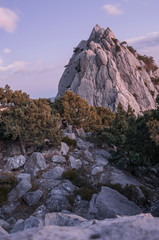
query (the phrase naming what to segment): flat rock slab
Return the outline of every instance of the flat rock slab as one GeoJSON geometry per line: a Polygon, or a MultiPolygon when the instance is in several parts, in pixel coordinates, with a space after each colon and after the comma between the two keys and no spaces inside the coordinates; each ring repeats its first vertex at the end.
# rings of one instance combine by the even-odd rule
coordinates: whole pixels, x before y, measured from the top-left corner
{"type": "Polygon", "coordinates": [[[115,190],[108,187],[102,187],[100,192],[98,194],[94,194],[91,199],[89,209],[88,218],[95,218],[99,219],[112,218],[117,216],[118,215],[124,216],[125,215],[129,216],[138,214],[142,212],[142,210],[134,203],[130,201],[124,196],[115,190]],[[90,217],[89,215],[90,213],[90,217]]]}
{"type": "Polygon", "coordinates": [[[153,217],[149,214],[142,214],[136,216],[116,218],[117,219],[108,219],[101,221],[94,221],[83,223],[78,226],[69,227],[63,226],[65,227],[59,226],[48,226],[37,228],[25,230],[24,231],[9,235],[5,234],[1,236],[1,240],[15,240],[19,239],[28,240],[32,239],[33,240],[64,240],[62,239],[69,240],[89,240],[93,239],[106,240],[139,240],[143,239],[148,240],[159,240],[159,219],[153,217]]]}

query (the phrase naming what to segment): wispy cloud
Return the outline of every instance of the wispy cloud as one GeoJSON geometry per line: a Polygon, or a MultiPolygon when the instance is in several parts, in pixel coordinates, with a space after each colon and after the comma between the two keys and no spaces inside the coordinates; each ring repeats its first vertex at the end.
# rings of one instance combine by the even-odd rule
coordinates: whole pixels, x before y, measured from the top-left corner
{"type": "Polygon", "coordinates": [[[5,72],[10,71],[14,73],[18,72],[23,71],[27,68],[26,67],[29,63],[22,61],[14,61],[13,63],[8,65],[9,66],[0,66],[0,72],[5,72]]]}
{"type": "Polygon", "coordinates": [[[12,51],[8,48],[4,48],[6,49],[3,49],[3,53],[8,54],[12,51]]]}
{"type": "Polygon", "coordinates": [[[157,64],[159,64],[159,32],[153,32],[145,35],[134,38],[128,39],[126,40],[128,44],[134,46],[141,54],[145,54],[151,56],[153,56],[157,64]]]}
{"type": "Polygon", "coordinates": [[[119,10],[119,5],[118,5],[107,4],[103,6],[103,8],[108,14],[113,15],[119,15],[123,14],[123,12],[120,8],[119,10]]]}
{"type": "Polygon", "coordinates": [[[55,69],[56,68],[52,65],[45,65],[41,63],[38,61],[34,63],[31,63],[23,61],[15,61],[12,63],[6,66],[2,66],[3,62],[3,61],[0,57],[0,68],[1,76],[3,73],[11,75],[10,74],[14,75],[21,74],[31,75],[43,73],[51,71],[55,69]]]}
{"type": "Polygon", "coordinates": [[[11,33],[15,32],[15,31],[17,24],[17,23],[19,19],[18,15],[13,11],[7,8],[4,8],[0,7],[0,28],[6,31],[7,32],[11,33]]]}
{"type": "Polygon", "coordinates": [[[126,40],[128,43],[129,44],[135,45],[139,47],[152,46],[159,45],[159,32],[151,32],[153,33],[149,33],[145,35],[134,38],[128,39],[126,40]]]}

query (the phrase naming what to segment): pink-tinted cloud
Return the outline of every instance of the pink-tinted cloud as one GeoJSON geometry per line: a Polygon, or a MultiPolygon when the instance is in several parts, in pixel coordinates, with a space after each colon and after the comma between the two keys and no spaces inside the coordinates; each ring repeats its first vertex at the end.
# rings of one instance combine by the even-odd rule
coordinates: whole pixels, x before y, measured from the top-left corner
{"type": "Polygon", "coordinates": [[[107,4],[103,6],[103,9],[110,15],[119,15],[123,14],[123,12],[120,8],[119,10],[119,5],[117,5],[107,4]]]}
{"type": "Polygon", "coordinates": [[[15,32],[18,20],[19,20],[19,18],[17,14],[11,10],[7,8],[4,8],[0,7],[0,28],[6,31],[7,32],[11,33],[15,32]]]}

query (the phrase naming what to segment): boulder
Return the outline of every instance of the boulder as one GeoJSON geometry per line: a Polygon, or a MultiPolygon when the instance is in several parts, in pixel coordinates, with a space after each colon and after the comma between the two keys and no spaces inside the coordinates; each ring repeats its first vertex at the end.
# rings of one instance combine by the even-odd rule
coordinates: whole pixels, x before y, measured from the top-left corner
{"type": "Polygon", "coordinates": [[[37,190],[35,191],[26,193],[23,198],[26,203],[30,206],[36,205],[39,201],[42,196],[43,192],[41,190],[37,190]]]}
{"type": "Polygon", "coordinates": [[[35,153],[32,153],[30,157],[28,159],[25,165],[25,167],[24,167],[26,172],[31,174],[32,177],[35,177],[40,170],[45,170],[46,168],[46,162],[42,154],[38,152],[33,152],[35,153]]]}
{"type": "Polygon", "coordinates": [[[0,238],[1,240],[6,239],[7,240],[7,239],[9,236],[8,232],[6,231],[0,226],[0,238]]]}
{"type": "Polygon", "coordinates": [[[84,141],[80,138],[77,138],[77,148],[81,150],[88,150],[90,148],[94,148],[94,144],[89,142],[84,141]]]}
{"type": "Polygon", "coordinates": [[[53,155],[51,160],[55,163],[65,163],[66,161],[65,157],[57,155],[53,155]]]}
{"type": "Polygon", "coordinates": [[[9,157],[5,160],[7,160],[7,162],[4,168],[8,170],[13,170],[17,169],[21,167],[26,163],[26,158],[22,155],[18,155],[20,156],[9,157]]]}
{"type": "Polygon", "coordinates": [[[81,129],[76,129],[77,136],[80,137],[85,138],[86,136],[86,134],[83,128],[79,128],[81,129]]]}
{"type": "Polygon", "coordinates": [[[159,201],[157,201],[150,207],[149,212],[155,217],[159,217],[159,201]]]}
{"type": "Polygon", "coordinates": [[[125,215],[129,216],[138,214],[142,212],[142,210],[134,203],[130,201],[124,196],[115,190],[107,187],[102,187],[100,192],[98,194],[94,194],[90,202],[89,211],[88,216],[91,218],[101,219],[108,218],[113,218],[117,216],[117,215],[121,215],[121,216],[125,215]]]}
{"type": "Polygon", "coordinates": [[[76,140],[76,135],[73,133],[68,133],[64,132],[64,136],[66,136],[73,140],[76,140]]]}
{"type": "Polygon", "coordinates": [[[60,151],[62,155],[67,155],[68,151],[69,151],[69,147],[66,143],[62,142],[61,143],[61,147],[60,151]]]}
{"type": "Polygon", "coordinates": [[[46,227],[48,225],[67,226],[75,226],[80,224],[86,221],[87,220],[83,218],[74,214],[59,213],[55,212],[54,213],[50,213],[46,214],[45,219],[45,223],[46,227]]]}
{"type": "Polygon", "coordinates": [[[68,197],[70,195],[74,193],[75,187],[70,181],[66,180],[66,181],[62,183],[62,184],[57,187],[53,188],[49,193],[46,201],[46,205],[49,210],[49,211],[58,212],[62,211],[63,210],[67,210],[69,204],[68,197]]]}
{"type": "Polygon", "coordinates": [[[123,172],[115,167],[111,166],[109,166],[108,168],[107,166],[107,171],[101,175],[100,182],[102,184],[110,184],[114,185],[116,184],[120,184],[123,189],[126,185],[129,185],[140,186],[141,184],[137,179],[129,174],[123,172]]]}
{"type": "Polygon", "coordinates": [[[77,159],[72,156],[70,156],[69,159],[71,167],[72,168],[77,169],[75,170],[79,170],[82,166],[82,163],[80,159],[77,159]]]}
{"type": "Polygon", "coordinates": [[[57,179],[57,180],[62,178],[62,175],[64,171],[64,168],[59,166],[57,166],[52,169],[44,173],[43,172],[42,178],[47,179],[57,179]]]}
{"type": "Polygon", "coordinates": [[[101,173],[103,170],[103,166],[96,166],[96,165],[92,167],[92,172],[90,173],[94,176],[97,174],[101,173]]]}
{"type": "Polygon", "coordinates": [[[13,142],[15,143],[11,143],[8,147],[7,150],[7,155],[11,157],[11,156],[20,155],[21,155],[21,151],[20,146],[18,142],[13,142]]]}
{"type": "Polygon", "coordinates": [[[19,223],[16,223],[12,230],[11,229],[10,233],[14,233],[28,229],[33,228],[35,228],[43,226],[43,223],[41,219],[31,216],[30,217],[23,221],[19,223]]]}
{"type": "Polygon", "coordinates": [[[26,179],[25,179],[21,181],[16,187],[12,189],[10,193],[8,195],[8,201],[12,203],[15,202],[26,194],[32,187],[31,182],[26,179]]]}

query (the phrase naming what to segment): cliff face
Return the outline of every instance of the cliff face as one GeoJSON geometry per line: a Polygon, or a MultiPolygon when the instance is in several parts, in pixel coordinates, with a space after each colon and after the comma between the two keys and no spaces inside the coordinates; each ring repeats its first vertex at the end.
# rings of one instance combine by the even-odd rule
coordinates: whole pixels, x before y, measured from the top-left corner
{"type": "Polygon", "coordinates": [[[145,64],[144,60],[139,60],[140,55],[136,52],[132,53],[125,44],[116,39],[110,28],[104,29],[96,25],[87,41],[81,41],[74,51],[74,53],[67,66],[60,80],[59,84],[57,97],[62,96],[67,89],[87,100],[90,105],[108,107],[115,112],[120,101],[126,111],[128,104],[135,110],[136,114],[140,113],[145,110],[155,108],[155,99],[159,91],[159,86],[152,81],[159,78],[159,71],[154,63],[145,64]]]}

